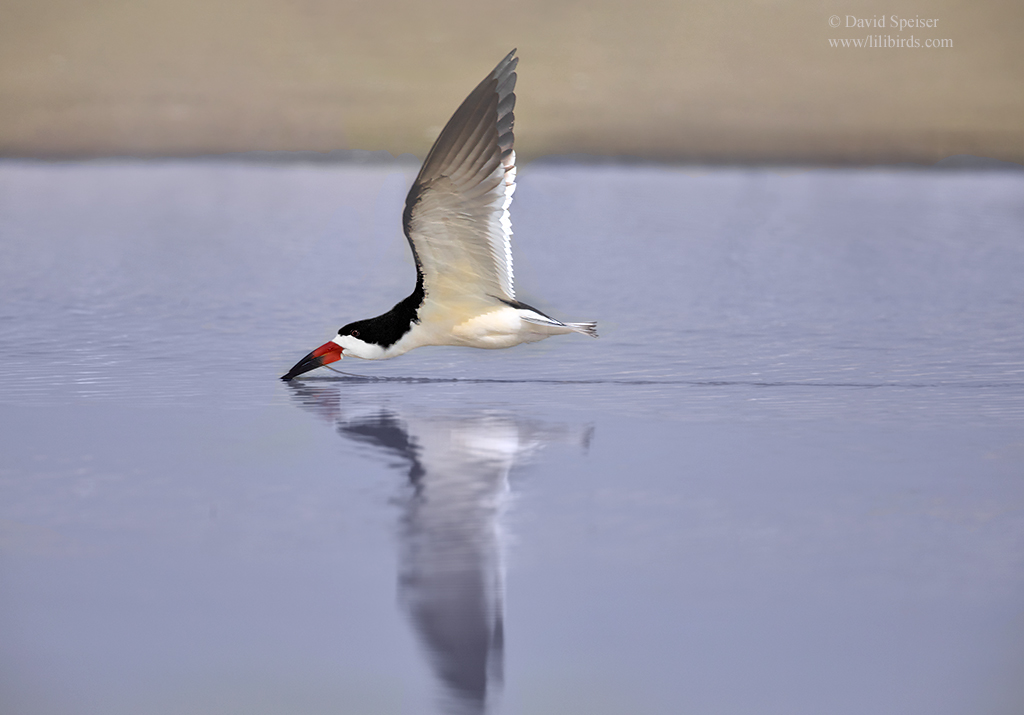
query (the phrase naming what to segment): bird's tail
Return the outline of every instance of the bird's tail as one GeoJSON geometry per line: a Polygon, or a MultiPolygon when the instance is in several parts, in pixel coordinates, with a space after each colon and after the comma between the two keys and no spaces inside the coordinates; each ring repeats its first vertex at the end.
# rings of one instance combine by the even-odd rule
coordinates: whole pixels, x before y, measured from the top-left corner
{"type": "Polygon", "coordinates": [[[597,322],[583,322],[581,323],[566,323],[565,326],[576,332],[587,335],[594,338],[598,338],[599,336],[597,332],[597,322]]]}

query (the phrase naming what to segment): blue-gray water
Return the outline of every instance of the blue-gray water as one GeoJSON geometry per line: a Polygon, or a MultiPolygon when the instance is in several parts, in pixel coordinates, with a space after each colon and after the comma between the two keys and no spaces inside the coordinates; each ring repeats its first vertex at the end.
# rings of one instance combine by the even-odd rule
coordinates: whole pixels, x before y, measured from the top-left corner
{"type": "Polygon", "coordinates": [[[263,713],[749,714],[1016,714],[1024,705],[1024,173],[875,170],[716,170],[534,165],[522,169],[513,212],[519,297],[565,320],[599,320],[602,337],[566,336],[501,352],[428,347],[383,364],[345,360],[337,366],[364,379],[318,371],[288,385],[276,378],[345,323],[384,311],[411,290],[414,270],[398,222],[413,166],[301,166],[188,162],[45,164],[0,162],[0,711],[20,714],[263,713]]]}

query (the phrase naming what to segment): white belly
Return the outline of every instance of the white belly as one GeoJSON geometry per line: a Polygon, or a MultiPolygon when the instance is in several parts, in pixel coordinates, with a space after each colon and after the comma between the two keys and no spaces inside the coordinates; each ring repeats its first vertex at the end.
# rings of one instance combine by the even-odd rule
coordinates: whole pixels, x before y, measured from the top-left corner
{"type": "Polygon", "coordinates": [[[518,310],[509,306],[501,306],[494,310],[473,317],[453,326],[451,333],[452,340],[451,344],[490,349],[506,348],[526,342],[531,342],[543,339],[553,333],[533,329],[542,327],[522,320],[518,310]]]}
{"type": "Polygon", "coordinates": [[[552,325],[540,325],[523,320],[519,309],[504,305],[498,305],[470,315],[458,315],[452,310],[424,310],[420,324],[416,324],[396,343],[381,354],[378,359],[384,359],[397,356],[418,347],[430,345],[444,345],[490,349],[503,349],[524,343],[538,341],[555,334],[571,332],[568,328],[552,325]]]}

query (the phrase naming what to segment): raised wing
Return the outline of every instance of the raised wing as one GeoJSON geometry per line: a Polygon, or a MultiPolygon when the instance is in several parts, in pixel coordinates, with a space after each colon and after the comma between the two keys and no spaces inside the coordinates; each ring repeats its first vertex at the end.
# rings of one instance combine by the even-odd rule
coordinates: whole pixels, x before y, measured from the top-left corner
{"type": "Polygon", "coordinates": [[[403,221],[405,234],[411,245],[424,290],[429,299],[442,303],[473,303],[493,301],[490,297],[514,301],[511,237],[512,233],[508,210],[515,187],[515,161],[513,132],[517,57],[514,49],[469,95],[448,122],[430,151],[407,197],[403,221]]]}

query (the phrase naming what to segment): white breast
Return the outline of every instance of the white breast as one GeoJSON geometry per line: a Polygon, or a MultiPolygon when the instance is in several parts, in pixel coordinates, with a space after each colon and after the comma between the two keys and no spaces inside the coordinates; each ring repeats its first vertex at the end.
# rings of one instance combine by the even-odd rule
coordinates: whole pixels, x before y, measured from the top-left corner
{"type": "MultiPolygon", "coordinates": [[[[471,347],[486,349],[502,349],[529,342],[539,341],[553,334],[569,331],[561,327],[541,325],[523,320],[523,311],[505,304],[497,304],[491,309],[473,313],[459,313],[431,304],[428,298],[421,310],[421,321],[417,323],[397,342],[385,350],[375,346],[368,346],[377,350],[356,349],[350,352],[346,346],[345,354],[368,359],[384,359],[397,356],[415,348],[429,345],[471,347]]],[[[347,336],[342,340],[355,340],[347,336]]]]}

